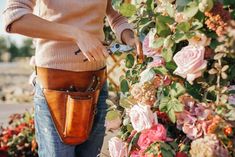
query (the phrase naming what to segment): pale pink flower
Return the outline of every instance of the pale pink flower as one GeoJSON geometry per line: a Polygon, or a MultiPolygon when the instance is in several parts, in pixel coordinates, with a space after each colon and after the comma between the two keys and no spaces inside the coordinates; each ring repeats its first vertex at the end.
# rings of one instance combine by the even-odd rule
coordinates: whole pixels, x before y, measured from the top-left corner
{"type": "Polygon", "coordinates": [[[149,66],[147,67],[155,67],[164,66],[165,65],[165,61],[162,57],[158,56],[153,56],[152,59],[153,57],[153,61],[147,65],[149,66]]]}
{"type": "Polygon", "coordinates": [[[184,13],[180,12],[176,12],[175,15],[175,21],[178,23],[186,22],[188,19],[188,18],[184,13]]]}
{"type": "Polygon", "coordinates": [[[127,144],[120,139],[116,137],[114,137],[110,139],[108,143],[110,155],[112,157],[126,157],[128,156],[127,149],[127,144]]]}
{"type": "Polygon", "coordinates": [[[203,134],[202,126],[200,124],[196,125],[196,124],[185,123],[182,128],[182,130],[187,136],[189,138],[193,140],[194,139],[201,137],[203,134]]]}
{"type": "Polygon", "coordinates": [[[156,114],[155,114],[151,111],[150,106],[146,105],[134,105],[131,109],[129,113],[130,119],[131,122],[134,129],[135,130],[139,132],[143,130],[151,128],[154,124],[157,124],[156,114]]]}
{"type": "Polygon", "coordinates": [[[201,46],[187,45],[189,46],[183,47],[181,51],[177,52],[173,59],[177,65],[177,69],[173,73],[187,79],[191,84],[194,80],[202,75],[202,71],[207,67],[207,61],[205,60],[204,59],[205,48],[201,46]]]}
{"type": "Polygon", "coordinates": [[[121,116],[120,118],[119,115],[116,119],[112,120],[107,120],[105,121],[105,125],[107,130],[115,130],[119,128],[122,122],[121,116]]]}
{"type": "Polygon", "coordinates": [[[155,49],[150,47],[150,44],[149,35],[148,33],[143,41],[143,51],[144,55],[146,55],[150,57],[153,56],[160,56],[161,50],[161,48],[155,49]]]}
{"type": "Polygon", "coordinates": [[[201,105],[199,105],[199,106],[195,108],[195,114],[199,121],[200,120],[205,120],[209,117],[208,116],[212,114],[212,111],[208,109],[207,109],[201,105]]]}
{"type": "Polygon", "coordinates": [[[190,45],[203,46],[205,47],[206,46],[210,45],[211,39],[212,38],[208,38],[205,34],[198,32],[196,32],[195,36],[194,36],[188,40],[190,45]]]}
{"type": "Polygon", "coordinates": [[[195,124],[197,120],[197,118],[195,118],[195,117],[191,115],[191,113],[185,110],[186,111],[181,112],[176,114],[177,120],[177,127],[178,129],[182,129],[183,125],[186,124],[195,124]]]}
{"type": "Polygon", "coordinates": [[[130,92],[131,92],[131,95],[135,98],[133,99],[138,99],[143,96],[141,95],[143,94],[142,91],[141,86],[137,84],[133,85],[133,86],[130,92]]]}
{"type": "Polygon", "coordinates": [[[230,156],[228,151],[220,141],[215,134],[211,134],[201,138],[197,139],[192,142],[191,145],[190,155],[193,157],[228,157],[230,156]]]}

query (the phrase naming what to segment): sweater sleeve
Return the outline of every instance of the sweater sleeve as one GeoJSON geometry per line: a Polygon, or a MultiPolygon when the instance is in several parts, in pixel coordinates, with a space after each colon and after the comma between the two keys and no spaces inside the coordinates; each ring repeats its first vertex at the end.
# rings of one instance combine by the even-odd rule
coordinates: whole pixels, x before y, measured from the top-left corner
{"type": "Polygon", "coordinates": [[[7,2],[5,10],[3,12],[3,19],[4,27],[7,32],[10,32],[10,25],[15,21],[19,19],[23,16],[27,14],[33,13],[34,5],[35,7],[36,0],[7,0],[7,2]]]}
{"type": "MultiPolygon", "coordinates": [[[[118,12],[112,8],[107,8],[106,14],[107,14],[108,21],[112,29],[116,35],[117,39],[122,42],[121,37],[122,32],[127,29],[133,30],[133,26],[130,24],[128,22],[127,18],[124,17],[118,12]]],[[[108,4],[108,6],[106,7],[113,7],[108,4]]]]}

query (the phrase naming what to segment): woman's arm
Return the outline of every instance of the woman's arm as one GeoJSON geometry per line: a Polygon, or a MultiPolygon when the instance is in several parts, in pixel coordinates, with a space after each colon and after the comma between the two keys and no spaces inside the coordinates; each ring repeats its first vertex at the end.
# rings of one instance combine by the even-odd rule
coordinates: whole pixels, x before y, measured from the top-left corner
{"type": "Polygon", "coordinates": [[[124,17],[119,13],[115,10],[113,9],[112,4],[112,0],[108,0],[107,8],[106,10],[106,14],[108,18],[109,24],[110,24],[112,29],[115,33],[118,39],[126,44],[127,44],[136,48],[137,52],[137,54],[141,54],[142,44],[139,39],[135,36],[134,37],[133,27],[128,22],[126,18],[124,17]]]}
{"type": "Polygon", "coordinates": [[[6,9],[3,14],[5,21],[5,29],[11,33],[16,33],[35,38],[40,38],[52,40],[69,41],[76,42],[84,55],[86,56],[89,61],[96,60],[101,60],[105,59],[108,55],[107,51],[100,41],[96,37],[89,33],[75,27],[69,25],[61,24],[55,22],[51,22],[41,18],[33,14],[32,15],[34,5],[36,0],[8,0],[8,4],[6,9]],[[18,13],[18,17],[17,14],[15,14],[18,13]]]}

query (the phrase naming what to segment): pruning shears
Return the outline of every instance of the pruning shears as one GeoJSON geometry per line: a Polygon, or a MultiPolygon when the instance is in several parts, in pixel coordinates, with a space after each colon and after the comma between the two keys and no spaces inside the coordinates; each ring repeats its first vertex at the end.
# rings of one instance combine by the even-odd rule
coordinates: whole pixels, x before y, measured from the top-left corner
{"type": "MultiPolygon", "coordinates": [[[[109,46],[106,46],[107,50],[109,54],[113,54],[118,52],[125,53],[130,51],[133,50],[133,46],[132,48],[131,46],[117,43],[114,43],[109,46]]],[[[82,51],[78,50],[78,51],[74,53],[76,54],[80,52],[82,51]]],[[[85,58],[83,61],[85,62],[89,60],[85,58]]]]}
{"type": "Polygon", "coordinates": [[[122,52],[122,53],[131,51],[132,49],[133,51],[133,47],[132,47],[128,45],[127,45],[116,43],[112,44],[110,45],[112,46],[107,47],[109,54],[112,54],[118,52],[122,52]]]}

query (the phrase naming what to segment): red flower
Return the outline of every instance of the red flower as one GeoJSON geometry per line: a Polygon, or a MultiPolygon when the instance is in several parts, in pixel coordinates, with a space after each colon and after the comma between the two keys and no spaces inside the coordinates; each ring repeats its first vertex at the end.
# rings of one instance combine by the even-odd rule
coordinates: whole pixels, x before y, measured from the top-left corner
{"type": "Polygon", "coordinates": [[[177,152],[175,157],[188,157],[187,154],[186,154],[182,152],[177,152]]]}

